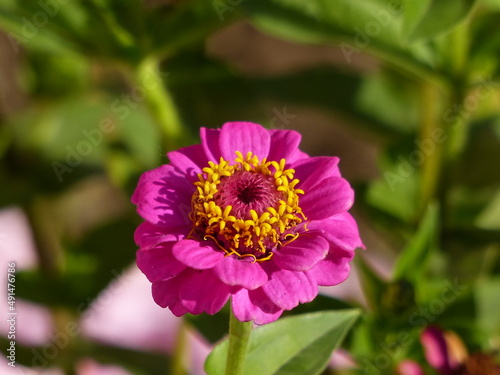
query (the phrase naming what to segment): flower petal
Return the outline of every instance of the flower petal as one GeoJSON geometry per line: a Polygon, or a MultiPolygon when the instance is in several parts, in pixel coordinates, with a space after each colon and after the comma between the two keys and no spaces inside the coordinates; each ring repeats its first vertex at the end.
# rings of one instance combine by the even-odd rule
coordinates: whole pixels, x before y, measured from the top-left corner
{"type": "Polygon", "coordinates": [[[314,220],[307,224],[308,230],[316,230],[322,233],[327,240],[335,245],[347,250],[352,250],[356,248],[365,248],[359,235],[357,224],[353,217],[349,213],[344,212],[323,220],[314,220]]]}
{"type": "Polygon", "coordinates": [[[140,198],[141,189],[139,189],[143,184],[149,181],[160,180],[164,178],[173,172],[173,168],[169,165],[164,165],[149,171],[144,172],[140,177],[138,182],[137,187],[133,194],[131,198],[131,202],[136,205],[137,205],[140,198]]]}
{"type": "Polygon", "coordinates": [[[310,220],[319,219],[323,219],[348,210],[350,209],[354,201],[354,192],[347,181],[345,179],[338,177],[331,177],[326,179],[305,193],[300,199],[300,205],[302,208],[304,213],[310,220]]]}
{"type": "Polygon", "coordinates": [[[424,349],[426,358],[429,364],[442,373],[447,373],[451,371],[452,367],[449,360],[449,349],[442,331],[436,327],[432,326],[428,326],[420,336],[420,340],[424,349]]]}
{"type": "Polygon", "coordinates": [[[349,251],[333,247],[325,259],[321,261],[306,273],[315,279],[318,285],[325,286],[331,286],[339,284],[348,278],[350,271],[350,265],[349,263],[352,259],[354,255],[354,251],[349,251]]]}
{"type": "Polygon", "coordinates": [[[197,179],[197,174],[201,172],[204,167],[208,166],[208,160],[202,146],[200,145],[193,145],[191,146],[185,147],[178,150],[169,152],[167,155],[171,162],[171,165],[177,168],[192,179],[197,179]]]}
{"type": "Polygon", "coordinates": [[[292,309],[300,303],[304,303],[312,301],[317,296],[318,290],[317,284],[315,280],[305,272],[297,272],[285,270],[277,270],[272,272],[268,282],[262,286],[262,288],[266,295],[278,306],[283,309],[288,310],[292,309]]]}
{"type": "Polygon", "coordinates": [[[213,267],[224,258],[224,253],[218,249],[211,246],[206,242],[202,242],[194,240],[189,240],[185,239],[178,242],[173,246],[173,254],[177,260],[189,267],[199,270],[209,269],[213,267]]]}
{"type": "Polygon", "coordinates": [[[220,148],[222,157],[227,160],[234,160],[236,156],[235,152],[239,151],[245,156],[247,152],[251,152],[259,157],[260,160],[268,157],[271,141],[271,137],[269,131],[261,126],[260,125],[248,122],[232,122],[224,124],[221,130],[219,141],[220,148]]]}
{"type": "Polygon", "coordinates": [[[185,176],[180,174],[171,166],[167,165],[162,168],[163,174],[152,179],[141,179],[136,189],[132,198],[132,202],[137,205],[137,211],[145,220],[158,225],[171,228],[186,227],[192,224],[188,214],[191,212],[191,198],[194,191],[195,187],[185,176]]]}
{"type": "Polygon", "coordinates": [[[300,181],[297,187],[307,192],[312,188],[323,181],[325,179],[331,177],[341,177],[338,167],[339,159],[336,157],[310,157],[312,158],[303,159],[293,163],[292,167],[295,171],[294,177],[300,181]]]}
{"type": "Polygon", "coordinates": [[[202,146],[208,159],[209,160],[218,163],[221,156],[220,146],[219,145],[220,129],[214,129],[201,127],[200,130],[200,137],[202,142],[202,146]]]}
{"type": "Polygon", "coordinates": [[[290,130],[279,130],[274,129],[270,130],[271,138],[271,146],[267,160],[272,161],[277,161],[279,162],[282,158],[286,159],[287,163],[291,163],[296,160],[295,155],[297,153],[299,144],[301,140],[301,136],[298,132],[290,130]]]}
{"type": "Polygon", "coordinates": [[[184,280],[184,275],[190,270],[186,270],[178,276],[168,280],[159,281],[152,284],[152,293],[154,301],[160,306],[164,308],[168,307],[176,303],[179,299],[179,294],[180,288],[184,280]]]}
{"type": "Polygon", "coordinates": [[[214,271],[221,281],[228,285],[235,286],[240,286],[247,289],[253,290],[263,285],[269,279],[266,273],[258,262],[253,262],[247,258],[245,259],[238,259],[233,256],[226,257],[214,267],[214,271]]]}
{"type": "Polygon", "coordinates": [[[252,321],[256,324],[260,325],[270,323],[278,319],[284,311],[271,301],[260,287],[259,289],[249,291],[246,289],[241,289],[231,297],[232,308],[235,316],[239,321],[252,321]]]}
{"type": "Polygon", "coordinates": [[[191,314],[199,314],[203,312],[212,315],[219,311],[225,304],[230,297],[231,287],[221,282],[210,269],[205,271],[191,271],[190,275],[181,286],[179,296],[183,304],[191,314]]]}
{"type": "Polygon", "coordinates": [[[329,244],[322,236],[307,233],[300,236],[292,242],[284,246],[280,249],[274,252],[273,256],[273,260],[279,268],[294,271],[305,271],[310,269],[323,259],[328,254],[329,244]]]}
{"type": "Polygon", "coordinates": [[[397,371],[396,369],[398,375],[425,375],[422,368],[417,362],[410,360],[405,360],[401,362],[400,362],[397,367],[397,371]]]}
{"type": "Polygon", "coordinates": [[[149,249],[163,242],[178,241],[184,238],[187,233],[167,233],[166,228],[156,225],[152,224],[146,221],[140,224],[135,231],[134,236],[135,243],[143,250],[149,249]]]}
{"type": "Polygon", "coordinates": [[[173,242],[168,242],[148,250],[139,249],[136,254],[137,265],[142,272],[146,275],[150,282],[156,282],[162,280],[166,280],[176,276],[182,272],[186,267],[183,263],[179,262],[172,254],[172,248],[175,243],[173,242]]]}

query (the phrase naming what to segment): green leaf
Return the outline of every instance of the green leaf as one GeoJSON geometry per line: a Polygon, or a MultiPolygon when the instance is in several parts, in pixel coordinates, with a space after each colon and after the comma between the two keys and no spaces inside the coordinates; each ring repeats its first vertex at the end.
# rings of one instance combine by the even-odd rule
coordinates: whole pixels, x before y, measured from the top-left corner
{"type": "Polygon", "coordinates": [[[312,0],[307,2],[299,0],[253,0],[242,4],[248,13],[254,25],[263,31],[277,37],[301,43],[320,44],[339,43],[342,52],[347,62],[351,63],[352,57],[362,52],[370,52],[382,58],[386,61],[405,70],[416,74],[435,78],[434,69],[436,58],[433,46],[421,43],[410,45],[402,38],[403,11],[400,2],[390,2],[382,0],[374,0],[359,2],[340,0],[334,2],[327,0],[312,0]]]}
{"type": "Polygon", "coordinates": [[[410,162],[410,156],[412,152],[407,151],[416,148],[413,137],[411,140],[399,140],[398,144],[393,145],[385,152],[381,154],[379,164],[384,176],[370,183],[367,191],[366,201],[371,206],[405,222],[413,222],[418,213],[417,203],[419,176],[419,172],[415,164],[410,162]]]}
{"type": "Polygon", "coordinates": [[[423,39],[428,39],[443,33],[451,29],[468,16],[475,4],[476,0],[421,0],[417,1],[411,0],[405,0],[405,5],[403,31],[404,36],[411,42],[423,39]]]}
{"type": "Polygon", "coordinates": [[[369,76],[364,79],[357,97],[356,104],[361,111],[389,127],[401,133],[408,134],[416,129],[420,117],[418,105],[419,101],[418,95],[419,91],[414,83],[399,74],[386,70],[369,76]]]}
{"type": "Polygon", "coordinates": [[[394,268],[393,275],[394,279],[405,279],[415,283],[422,278],[423,272],[422,272],[426,265],[426,260],[434,247],[438,231],[438,225],[439,219],[438,215],[439,211],[436,204],[430,204],[425,215],[420,224],[417,232],[405,248],[399,258],[394,268]]]}
{"type": "Polygon", "coordinates": [[[369,305],[371,309],[376,311],[381,307],[379,302],[388,286],[388,283],[381,278],[366,261],[366,257],[362,256],[359,256],[354,259],[360,276],[360,280],[362,285],[363,291],[368,301],[369,305]]]}
{"type": "Polygon", "coordinates": [[[496,278],[482,280],[476,287],[474,293],[478,311],[478,321],[480,328],[490,335],[496,337],[496,339],[500,338],[500,316],[498,312],[500,308],[500,300],[498,297],[498,292],[500,289],[500,277],[494,277],[496,278]]]}
{"type": "MultiPolygon", "coordinates": [[[[262,375],[281,374],[285,375],[302,374],[319,374],[326,367],[332,351],[336,349],[360,314],[356,309],[322,312],[307,314],[280,319],[274,323],[257,328],[252,332],[245,366],[244,375],[250,375],[257,374],[262,375]]],[[[209,375],[224,374],[228,345],[228,341],[226,340],[216,346],[205,363],[205,369],[209,375]]]]}
{"type": "Polygon", "coordinates": [[[226,11],[218,10],[217,6],[218,0],[214,1],[198,0],[181,1],[174,9],[167,12],[155,8],[148,19],[148,33],[152,39],[154,52],[161,56],[170,56],[182,49],[201,43],[213,32],[225,26],[229,23],[241,17],[241,15],[236,8],[231,6],[224,1],[223,3],[228,7],[226,11]]]}

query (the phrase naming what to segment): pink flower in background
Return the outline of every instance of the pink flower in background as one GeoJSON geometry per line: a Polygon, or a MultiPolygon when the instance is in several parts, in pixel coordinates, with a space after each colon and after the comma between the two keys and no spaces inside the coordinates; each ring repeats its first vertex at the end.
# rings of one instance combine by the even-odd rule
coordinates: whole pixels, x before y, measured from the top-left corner
{"type": "MultiPolygon", "coordinates": [[[[500,375],[500,366],[496,364],[493,355],[482,353],[477,353],[469,355],[460,337],[451,331],[444,332],[440,328],[433,326],[428,326],[419,337],[424,350],[426,362],[441,375],[500,375]]],[[[405,360],[398,364],[397,371],[397,375],[425,375],[422,367],[412,360],[405,360]]]]}
{"type": "Polygon", "coordinates": [[[143,174],[132,197],[138,212],[145,220],[136,230],[135,239],[138,246],[137,265],[152,283],[153,298],[158,305],[169,308],[175,315],[208,313],[213,314],[219,311],[231,297],[232,309],[239,320],[265,324],[275,320],[285,311],[316,298],[319,286],[332,286],[342,282],[348,277],[355,248],[363,247],[354,218],[347,212],[353,204],[354,193],[347,181],[340,176],[337,157],[310,157],[298,149],[301,138],[297,132],[284,130],[268,130],[256,124],[245,122],[225,123],[221,130],[201,128],[201,145],[190,146],[168,154],[171,163],[143,174]]]}

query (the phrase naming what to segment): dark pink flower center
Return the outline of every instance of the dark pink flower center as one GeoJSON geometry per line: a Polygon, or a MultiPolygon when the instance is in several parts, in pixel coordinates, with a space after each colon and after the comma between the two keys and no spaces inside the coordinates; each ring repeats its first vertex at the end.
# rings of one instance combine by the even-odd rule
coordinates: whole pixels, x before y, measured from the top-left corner
{"type": "Polygon", "coordinates": [[[283,200],[283,194],[276,189],[273,176],[267,176],[257,172],[239,171],[231,176],[221,178],[221,182],[218,186],[218,194],[214,197],[214,201],[221,207],[233,206],[232,214],[239,219],[251,219],[250,210],[254,210],[260,215],[266,211],[270,207],[275,207],[281,198],[283,200]]]}

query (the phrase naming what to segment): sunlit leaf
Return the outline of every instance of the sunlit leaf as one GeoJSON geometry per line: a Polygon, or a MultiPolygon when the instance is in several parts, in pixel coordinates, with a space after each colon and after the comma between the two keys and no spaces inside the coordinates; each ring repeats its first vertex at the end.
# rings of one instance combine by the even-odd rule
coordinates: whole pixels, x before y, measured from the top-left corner
{"type": "MultiPolygon", "coordinates": [[[[252,332],[245,364],[244,375],[257,374],[263,375],[280,374],[286,375],[298,374],[320,374],[327,364],[332,352],[341,342],[359,315],[359,310],[338,310],[313,313],[284,318],[273,323],[257,328],[252,332]]],[[[209,375],[224,374],[228,344],[226,339],[214,348],[205,365],[205,369],[209,375]]]]}

